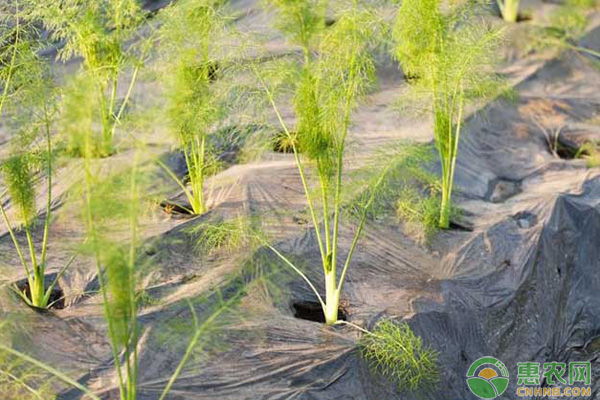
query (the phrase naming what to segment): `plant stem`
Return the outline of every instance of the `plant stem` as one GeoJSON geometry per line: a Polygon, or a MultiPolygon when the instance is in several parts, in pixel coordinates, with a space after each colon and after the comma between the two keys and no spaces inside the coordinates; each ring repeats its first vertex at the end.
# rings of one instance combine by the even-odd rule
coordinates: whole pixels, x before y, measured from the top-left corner
{"type": "MultiPolygon", "coordinates": [[[[455,135],[453,152],[451,160],[449,183],[450,191],[453,187],[455,169],[458,151],[459,142],[461,130],[464,105],[464,93],[462,89],[459,98],[458,115],[457,124],[455,128],[455,135]]],[[[447,203],[444,209],[444,205],[442,205],[442,210],[445,210],[445,219],[446,227],[449,227],[450,220],[451,198],[451,193],[449,190],[447,197],[447,203]]]]}
{"type": "Polygon", "coordinates": [[[33,277],[25,259],[23,252],[10,223],[4,207],[0,200],[0,211],[3,217],[6,226],[10,236],[12,240],[23,267],[26,273],[29,285],[31,286],[33,282],[33,277]]]}
{"type": "Polygon", "coordinates": [[[130,399],[135,400],[136,396],[138,365],[137,343],[138,345],[138,333],[137,310],[135,279],[135,251],[137,243],[138,211],[138,202],[137,173],[138,155],[136,152],[135,156],[131,179],[131,187],[130,189],[132,198],[130,202],[130,233],[131,237],[130,241],[129,262],[129,279],[130,285],[129,292],[131,307],[131,313],[130,317],[131,323],[131,337],[128,346],[133,346],[133,356],[131,374],[129,377],[130,399]]]}
{"type": "Polygon", "coordinates": [[[332,267],[330,270],[325,272],[326,303],[323,309],[326,324],[329,325],[335,324],[338,319],[338,313],[339,305],[340,293],[337,289],[337,285],[336,268],[332,267]]]}
{"type": "Polygon", "coordinates": [[[517,21],[520,0],[497,0],[498,5],[500,9],[502,17],[505,21],[513,23],[517,21]]]}
{"type": "Polygon", "coordinates": [[[140,69],[138,64],[134,70],[125,98],[122,103],[116,116],[115,115],[115,120],[112,127],[112,136],[114,137],[117,125],[120,124],[120,119],[129,100],[140,69]]]}
{"type": "Polygon", "coordinates": [[[315,210],[308,186],[307,180],[295,141],[294,141],[290,132],[282,117],[280,112],[274,100],[273,95],[255,66],[253,64],[253,69],[255,74],[259,80],[277,117],[281,127],[292,144],[292,147],[296,164],[299,172],[308,207],[311,215],[315,232],[321,255],[323,265],[327,265],[328,256],[325,252],[317,218],[315,210]]]}
{"type": "Polygon", "coordinates": [[[43,270],[37,262],[36,251],[32,236],[27,222],[26,221],[24,228],[28,245],[30,257],[32,263],[33,281],[33,286],[30,286],[30,292],[32,304],[37,307],[44,308],[46,306],[42,303],[44,296],[44,279],[43,270]]]}
{"type": "Polygon", "coordinates": [[[48,157],[47,174],[47,195],[46,214],[44,222],[44,228],[42,245],[41,264],[45,270],[47,250],[49,235],[49,228],[51,216],[52,196],[52,172],[53,168],[52,161],[52,144],[50,128],[50,121],[46,103],[44,103],[44,115],[46,135],[46,141],[48,157]]]}
{"type": "MultiPolygon", "coordinates": [[[[192,143],[192,165],[188,164],[188,171],[192,188],[193,204],[192,202],[193,209],[196,214],[202,214],[206,212],[206,208],[204,198],[204,176],[206,168],[205,162],[206,154],[206,133],[200,133],[200,138],[195,137],[192,143]]],[[[188,156],[185,160],[189,160],[188,156]]]]}

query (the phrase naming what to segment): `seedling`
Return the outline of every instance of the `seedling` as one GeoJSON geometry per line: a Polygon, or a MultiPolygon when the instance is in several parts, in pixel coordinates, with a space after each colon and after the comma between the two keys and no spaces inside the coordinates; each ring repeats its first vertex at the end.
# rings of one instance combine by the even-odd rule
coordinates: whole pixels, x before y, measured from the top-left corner
{"type": "Polygon", "coordinates": [[[466,19],[464,10],[455,6],[442,12],[440,0],[405,0],[400,7],[393,31],[394,45],[394,55],[400,62],[405,74],[419,77],[412,86],[412,94],[425,100],[434,121],[434,138],[442,169],[441,207],[439,221],[439,226],[444,229],[450,226],[451,199],[460,135],[463,127],[465,108],[472,101],[489,97],[498,94],[499,80],[492,70],[494,50],[501,37],[501,32],[493,30],[474,19],[466,19]]]}

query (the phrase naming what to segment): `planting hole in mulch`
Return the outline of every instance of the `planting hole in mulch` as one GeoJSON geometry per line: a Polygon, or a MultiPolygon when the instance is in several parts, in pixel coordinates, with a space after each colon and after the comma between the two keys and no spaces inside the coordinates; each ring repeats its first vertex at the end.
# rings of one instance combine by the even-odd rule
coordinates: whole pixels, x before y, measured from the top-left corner
{"type": "Polygon", "coordinates": [[[559,158],[563,159],[570,160],[577,158],[582,155],[588,155],[588,152],[584,150],[582,152],[578,145],[567,140],[563,140],[559,139],[556,146],[556,154],[559,158]]]}
{"type": "MultiPolygon", "coordinates": [[[[49,306],[48,309],[65,309],[65,304],[64,293],[57,282],[52,291],[48,302],[49,306]]],[[[29,285],[27,279],[23,279],[16,282],[15,284],[18,290],[21,292],[25,291],[26,296],[30,298],[31,294],[29,285]]],[[[45,276],[45,288],[48,288],[52,283],[56,277],[56,273],[52,273],[45,276]]],[[[46,311],[46,309],[30,306],[32,308],[39,311],[46,311]]],[[[17,297],[21,298],[20,296],[17,297]]]]}
{"type": "Polygon", "coordinates": [[[460,221],[455,221],[451,220],[449,224],[449,229],[451,230],[467,232],[473,232],[473,227],[467,224],[460,221]]]}
{"type": "Polygon", "coordinates": [[[532,227],[537,224],[537,216],[534,214],[530,212],[526,211],[521,211],[514,215],[513,218],[516,222],[519,227],[523,229],[528,229],[532,227]]]}
{"type": "Polygon", "coordinates": [[[160,203],[160,206],[166,214],[169,214],[172,218],[177,219],[184,219],[191,218],[196,216],[190,209],[172,202],[165,200],[160,203]]]}
{"type": "MultiPolygon", "coordinates": [[[[291,304],[294,312],[294,317],[297,318],[314,322],[325,323],[325,317],[320,303],[311,301],[298,301],[291,304]]],[[[340,306],[338,310],[338,319],[345,321],[347,320],[347,315],[343,307],[340,306]]]]}

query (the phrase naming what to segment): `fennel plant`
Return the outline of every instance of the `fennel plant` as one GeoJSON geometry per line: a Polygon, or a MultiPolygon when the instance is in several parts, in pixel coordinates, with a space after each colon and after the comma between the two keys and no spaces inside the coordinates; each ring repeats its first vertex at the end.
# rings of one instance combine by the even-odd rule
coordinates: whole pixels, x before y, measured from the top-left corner
{"type": "Polygon", "coordinates": [[[2,32],[6,35],[1,38],[0,59],[8,61],[0,71],[0,116],[14,136],[11,138],[12,152],[8,158],[0,162],[0,173],[3,177],[6,188],[0,195],[8,194],[16,211],[15,216],[24,231],[27,243],[26,252],[18,241],[15,223],[5,206],[0,201],[0,212],[26,276],[27,286],[22,290],[14,286],[15,291],[31,306],[45,308],[51,306],[50,299],[58,280],[74,260],[74,256],[59,270],[55,278],[48,286],[45,281],[50,224],[52,216],[52,187],[53,163],[52,128],[55,115],[55,90],[52,77],[44,59],[38,55],[42,44],[39,33],[33,24],[24,19],[24,12],[17,1],[7,19],[2,21],[2,32]],[[37,219],[36,191],[34,179],[39,170],[45,172],[47,181],[46,192],[46,206],[43,227],[43,235],[40,254],[36,248],[33,227],[37,219]],[[45,144],[37,149],[38,142],[45,144]]]}
{"type": "Polygon", "coordinates": [[[209,136],[220,118],[221,100],[213,84],[218,72],[217,53],[225,27],[225,18],[218,3],[212,0],[184,0],[173,4],[162,12],[164,22],[160,30],[161,44],[165,61],[163,74],[167,100],[167,114],[171,129],[185,157],[189,187],[161,161],[161,166],[183,191],[193,214],[202,214],[208,211],[204,191],[206,177],[216,166],[217,160],[212,151],[209,141],[209,136]]]}
{"type": "Polygon", "coordinates": [[[392,34],[394,41],[393,54],[398,60],[406,75],[418,77],[412,85],[413,98],[424,100],[433,117],[434,125],[434,138],[442,169],[439,226],[444,229],[450,226],[451,200],[460,136],[462,132],[466,106],[474,101],[490,97],[499,93],[500,83],[498,76],[491,70],[494,63],[494,50],[501,37],[501,31],[494,30],[484,24],[461,6],[453,6],[442,11],[443,0],[404,0],[398,12],[392,34]]]}
{"type": "MultiPolygon", "coordinates": [[[[115,368],[120,400],[134,400],[139,397],[138,366],[139,359],[138,348],[143,329],[138,316],[141,302],[146,292],[140,288],[139,275],[147,260],[140,249],[141,241],[140,217],[143,211],[142,207],[143,201],[150,201],[143,196],[147,191],[145,184],[145,175],[138,160],[139,155],[145,149],[138,149],[127,172],[118,174],[107,178],[102,178],[92,156],[91,148],[88,141],[86,146],[88,153],[84,159],[83,212],[88,238],[87,250],[95,260],[102,301],[115,368]]],[[[244,292],[240,290],[227,299],[222,299],[210,311],[202,321],[191,307],[194,324],[185,352],[173,373],[168,380],[159,398],[165,399],[192,355],[195,348],[219,323],[219,319],[235,305],[244,292]]],[[[227,245],[229,234],[220,235],[222,239],[212,244],[216,247],[227,245]]],[[[215,229],[233,231],[237,229],[235,225],[215,229]]],[[[229,245],[234,246],[240,243],[235,241],[229,245]]]]}
{"type": "MultiPolygon", "coordinates": [[[[103,157],[108,156],[114,151],[114,136],[128,103],[140,69],[143,63],[140,57],[135,55],[135,47],[127,43],[134,37],[135,30],[143,20],[143,14],[140,3],[136,0],[102,0],[92,1],[66,0],[62,1],[44,0],[29,0],[30,20],[41,23],[51,34],[53,41],[63,43],[58,53],[58,58],[64,62],[81,57],[83,61],[80,73],[90,84],[94,96],[94,104],[97,108],[101,130],[99,138],[92,143],[94,155],[103,157]],[[124,84],[125,73],[129,65],[134,69],[128,82],[125,96],[119,104],[117,97],[120,86],[124,84]]],[[[68,149],[71,153],[83,157],[86,149],[77,147],[68,149]]]]}
{"type": "Polygon", "coordinates": [[[107,324],[109,340],[112,350],[117,381],[121,400],[135,400],[137,395],[138,373],[138,355],[137,350],[140,334],[136,295],[136,277],[137,247],[139,239],[138,230],[138,221],[140,210],[140,196],[137,152],[134,158],[132,168],[126,173],[111,177],[103,181],[95,168],[93,157],[93,146],[89,134],[84,137],[85,141],[83,196],[83,205],[82,209],[88,242],[87,248],[95,260],[104,313],[107,324]],[[126,238],[116,239],[115,226],[125,227],[126,238]]]}
{"type": "Polygon", "coordinates": [[[344,209],[343,193],[346,183],[344,179],[344,159],[353,110],[374,80],[374,66],[372,52],[382,35],[381,19],[374,11],[361,5],[356,0],[344,5],[337,21],[329,30],[325,31],[325,21],[321,7],[312,7],[323,2],[307,1],[296,2],[272,1],[281,16],[294,20],[297,24],[289,24],[284,32],[290,40],[303,48],[303,57],[291,74],[295,77],[293,86],[295,115],[297,120],[294,132],[283,119],[274,88],[268,85],[263,73],[255,66],[254,71],[279,122],[292,147],[320,253],[325,282],[325,297],[323,298],[313,283],[292,261],[273,246],[267,245],[271,250],[304,279],[314,292],[322,308],[327,324],[334,324],[338,319],[338,311],[344,282],[368,215],[368,211],[376,196],[376,188],[381,185],[388,167],[384,168],[375,180],[359,210],[358,224],[349,250],[345,257],[340,257],[339,241],[341,220],[344,209]],[[310,165],[314,170],[314,179],[310,178],[307,169],[310,165]],[[312,183],[318,188],[315,192],[311,188],[312,183]]]}

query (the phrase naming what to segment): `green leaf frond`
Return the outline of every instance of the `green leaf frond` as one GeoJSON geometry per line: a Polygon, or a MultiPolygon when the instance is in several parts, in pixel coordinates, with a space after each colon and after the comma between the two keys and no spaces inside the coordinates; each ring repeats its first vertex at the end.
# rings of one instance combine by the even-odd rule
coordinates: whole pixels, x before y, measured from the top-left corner
{"type": "Polygon", "coordinates": [[[391,320],[385,320],[378,323],[371,333],[362,335],[359,345],[362,356],[374,372],[380,374],[389,381],[396,384],[401,391],[408,392],[420,392],[434,389],[438,383],[439,375],[437,360],[438,355],[436,351],[424,345],[421,338],[414,334],[407,323],[403,322],[398,323],[391,320]]]}
{"type": "Polygon", "coordinates": [[[427,165],[432,162],[435,156],[431,146],[407,142],[403,142],[393,147],[389,150],[382,150],[369,161],[366,166],[352,173],[351,183],[352,189],[345,194],[345,208],[354,216],[360,216],[367,206],[368,217],[372,220],[382,215],[393,214],[400,194],[409,183],[416,180],[429,187],[438,187],[437,178],[426,169],[427,165]],[[374,201],[369,201],[372,197],[374,201]]]}
{"type": "Polygon", "coordinates": [[[232,218],[214,218],[193,227],[189,231],[195,242],[195,249],[201,254],[210,254],[216,252],[231,252],[238,249],[243,246],[257,244],[257,220],[239,215],[232,218]]]}
{"type": "Polygon", "coordinates": [[[94,124],[94,121],[97,116],[97,103],[96,98],[93,94],[93,89],[91,83],[86,74],[77,74],[71,80],[67,81],[66,85],[61,97],[61,111],[62,117],[60,121],[60,134],[63,144],[68,155],[82,157],[88,151],[94,156],[99,153],[100,132],[94,124]]]}
{"type": "Polygon", "coordinates": [[[141,4],[138,0],[119,0],[115,1],[103,0],[88,2],[73,0],[54,1],[50,0],[32,0],[32,7],[31,18],[42,22],[51,33],[52,39],[58,42],[65,42],[59,53],[59,58],[65,61],[78,56],[83,57],[89,68],[99,74],[103,74],[119,67],[124,58],[123,39],[129,38],[133,32],[144,20],[141,4]]]}
{"type": "Polygon", "coordinates": [[[345,144],[351,113],[360,98],[368,92],[375,80],[375,69],[372,52],[383,35],[384,28],[374,11],[367,8],[342,7],[337,22],[322,35],[317,51],[320,56],[298,68],[289,68],[290,71],[298,71],[293,88],[293,100],[295,113],[297,118],[295,131],[298,142],[298,151],[315,164],[323,184],[327,185],[336,167],[339,153],[344,151],[345,144]]]}
{"type": "Polygon", "coordinates": [[[421,1],[409,0],[402,3],[392,33],[396,46],[394,54],[400,62],[405,73],[414,77],[414,86],[421,94],[425,93],[441,102],[448,98],[456,95],[458,91],[464,91],[464,99],[471,100],[491,97],[497,95],[501,81],[492,70],[497,60],[495,50],[502,40],[502,31],[493,29],[468,8],[442,10],[441,6],[443,2],[439,0],[427,0],[421,1]]]}
{"type": "Polygon", "coordinates": [[[294,98],[294,106],[297,118],[295,137],[290,139],[296,143],[297,150],[304,155],[310,160],[316,163],[320,176],[328,179],[334,172],[335,148],[334,133],[324,126],[324,117],[322,113],[321,99],[319,97],[320,88],[318,78],[313,75],[307,68],[300,73],[294,98]]]}
{"type": "Polygon", "coordinates": [[[589,23],[589,15],[588,11],[598,7],[597,0],[568,0],[552,14],[550,18],[550,26],[546,28],[544,33],[548,36],[558,39],[574,41],[581,37],[589,23]]]}
{"type": "Polygon", "coordinates": [[[134,310],[136,309],[135,296],[131,296],[135,291],[131,268],[129,261],[128,255],[124,248],[120,246],[111,246],[106,243],[96,244],[104,247],[101,251],[102,257],[102,263],[105,267],[106,281],[106,287],[108,295],[108,305],[107,309],[109,313],[107,317],[112,320],[113,329],[108,333],[112,335],[111,340],[118,346],[126,346],[133,336],[131,320],[134,315],[134,310]]]}
{"type": "Polygon", "coordinates": [[[277,29],[284,34],[289,41],[293,44],[302,47],[305,52],[310,52],[315,47],[319,37],[325,29],[326,25],[325,14],[327,10],[328,0],[263,0],[265,9],[275,9],[275,20],[274,24],[277,29]]]}
{"type": "MultiPolygon", "coordinates": [[[[0,350],[0,385],[3,397],[7,399],[32,400],[54,400],[56,395],[53,386],[55,379],[43,370],[8,352],[0,350]]],[[[22,347],[26,346],[28,341],[27,322],[22,316],[4,314],[1,319],[0,328],[0,342],[13,347],[22,347]]]]}
{"type": "Polygon", "coordinates": [[[8,399],[31,400],[54,400],[57,396],[52,387],[52,382],[55,380],[44,371],[29,364],[19,358],[0,350],[0,384],[4,398],[8,399]]]}
{"type": "Polygon", "coordinates": [[[11,199],[18,212],[18,216],[22,224],[29,226],[37,216],[35,184],[34,183],[34,175],[35,171],[32,165],[32,160],[29,154],[24,153],[11,156],[1,164],[0,168],[11,199]]]}
{"type": "Polygon", "coordinates": [[[228,66],[230,54],[225,52],[223,42],[233,31],[229,24],[230,19],[226,14],[220,2],[209,0],[185,0],[173,4],[161,12],[162,25],[159,32],[161,38],[162,60],[161,75],[167,101],[166,114],[171,130],[184,154],[188,169],[191,189],[187,196],[195,213],[201,214],[206,211],[203,189],[205,178],[210,172],[216,170],[219,165],[215,152],[215,147],[211,145],[211,136],[219,131],[220,126],[230,115],[231,108],[226,101],[231,98],[228,66]]]}
{"type": "MultiPolygon", "coordinates": [[[[317,68],[319,79],[322,83],[323,109],[327,120],[336,121],[335,115],[344,114],[340,111],[347,103],[353,108],[358,100],[373,86],[375,79],[375,67],[373,57],[373,52],[385,35],[385,25],[381,22],[381,18],[374,9],[357,7],[343,8],[335,24],[330,28],[323,39],[319,50],[321,55],[317,68]]],[[[343,123],[343,117],[337,117],[337,124],[343,123]]]]}

